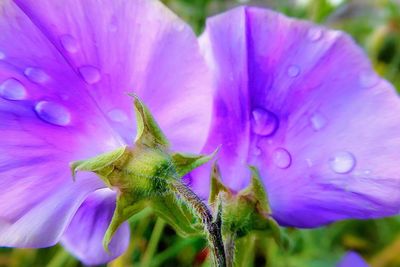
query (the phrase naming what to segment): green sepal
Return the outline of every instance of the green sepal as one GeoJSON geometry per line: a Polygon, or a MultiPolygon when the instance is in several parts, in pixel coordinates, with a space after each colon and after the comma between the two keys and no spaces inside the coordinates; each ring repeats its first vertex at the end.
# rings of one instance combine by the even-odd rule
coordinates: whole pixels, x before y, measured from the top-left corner
{"type": "Polygon", "coordinates": [[[145,145],[149,147],[158,147],[167,148],[169,147],[169,143],[166,137],[155,120],[146,106],[139,100],[137,96],[133,95],[134,101],[135,110],[137,125],[137,135],[135,140],[135,144],[140,144],[145,145]]]}
{"type": "Polygon", "coordinates": [[[111,222],[106,231],[105,235],[103,239],[103,247],[108,253],[109,249],[108,248],[113,236],[120,226],[131,217],[136,214],[143,210],[143,209],[147,207],[145,199],[139,195],[139,196],[134,193],[120,193],[117,197],[116,206],[111,222]]]}
{"type": "Polygon", "coordinates": [[[264,187],[258,171],[255,167],[250,167],[251,175],[251,181],[249,186],[237,193],[234,193],[221,182],[220,173],[217,166],[214,166],[211,176],[211,187],[209,200],[215,211],[221,212],[222,220],[222,231],[223,235],[238,238],[244,237],[255,231],[263,231],[270,234],[274,238],[278,244],[285,246],[287,242],[275,220],[271,216],[271,210],[268,201],[267,193],[264,187]]]}
{"type": "Polygon", "coordinates": [[[162,218],[174,228],[178,234],[184,237],[196,235],[201,235],[204,229],[201,223],[201,219],[197,217],[193,211],[184,203],[176,198],[176,195],[172,194],[167,194],[161,197],[155,198],[151,201],[151,205],[155,213],[162,218]]]}
{"type": "Polygon", "coordinates": [[[290,245],[290,240],[286,233],[285,233],[279,225],[275,220],[270,220],[268,226],[270,230],[270,232],[274,240],[281,248],[285,249],[289,249],[290,245]]]}
{"type": "Polygon", "coordinates": [[[189,236],[202,234],[203,227],[200,220],[187,205],[176,198],[176,196],[168,190],[167,192],[158,196],[155,195],[150,198],[146,195],[144,195],[140,192],[133,191],[120,193],[117,197],[117,204],[110,224],[103,239],[103,245],[106,250],[108,250],[108,246],[113,236],[119,227],[132,216],[140,212],[145,208],[150,206],[154,212],[168,223],[182,236],[189,236]]]}
{"type": "Polygon", "coordinates": [[[232,195],[232,192],[224,185],[220,179],[221,176],[219,168],[217,163],[215,162],[212,167],[211,174],[211,182],[209,198],[209,202],[212,206],[216,207],[216,210],[219,210],[219,205],[220,207],[221,203],[218,203],[218,207],[217,208],[216,204],[218,200],[218,196],[223,193],[227,193],[228,195],[232,195]]]}
{"type": "Polygon", "coordinates": [[[251,180],[250,185],[239,193],[241,195],[247,195],[252,197],[257,201],[260,212],[263,212],[270,215],[271,211],[269,204],[268,197],[267,193],[265,189],[259,173],[256,167],[252,166],[248,166],[251,172],[251,180]]]}
{"type": "Polygon", "coordinates": [[[216,149],[212,154],[208,155],[197,155],[193,154],[175,153],[172,154],[172,159],[175,165],[177,173],[180,175],[178,176],[183,176],[190,172],[196,168],[208,162],[215,157],[215,156],[218,152],[219,149],[216,149]]]}
{"type": "Polygon", "coordinates": [[[108,185],[108,181],[103,179],[107,174],[113,170],[113,165],[120,161],[127,155],[128,151],[128,147],[124,146],[115,150],[111,152],[105,153],[95,157],[84,160],[77,161],[70,163],[70,166],[72,173],[73,180],[74,178],[75,180],[77,171],[88,171],[97,173],[108,185]]]}
{"type": "Polygon", "coordinates": [[[246,196],[255,199],[255,207],[257,211],[255,214],[255,218],[253,227],[255,231],[256,230],[265,231],[271,234],[276,243],[283,248],[287,248],[289,240],[282,230],[279,225],[270,215],[272,212],[269,204],[268,197],[267,193],[262,182],[258,169],[253,166],[249,166],[252,174],[251,181],[250,185],[239,193],[239,195],[246,196]]]}

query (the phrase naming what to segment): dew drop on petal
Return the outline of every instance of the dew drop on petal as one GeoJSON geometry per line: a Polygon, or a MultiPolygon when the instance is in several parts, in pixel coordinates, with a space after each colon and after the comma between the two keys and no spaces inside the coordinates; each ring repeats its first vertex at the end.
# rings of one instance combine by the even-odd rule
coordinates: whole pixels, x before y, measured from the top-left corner
{"type": "Polygon", "coordinates": [[[25,99],[27,95],[26,88],[17,80],[13,78],[11,78],[4,81],[0,84],[0,95],[4,98],[10,100],[21,100],[25,99]]]}
{"type": "Polygon", "coordinates": [[[291,65],[287,70],[287,73],[289,77],[293,77],[293,78],[298,76],[300,73],[300,69],[299,67],[295,65],[291,65]]]}
{"type": "Polygon", "coordinates": [[[361,72],[359,76],[359,82],[361,87],[365,88],[369,88],[374,86],[377,85],[380,79],[378,75],[372,71],[364,71],[366,72],[361,72]]]}
{"type": "Polygon", "coordinates": [[[113,33],[118,31],[118,19],[116,15],[113,15],[110,20],[110,23],[108,28],[110,32],[114,32],[113,33]]]}
{"type": "Polygon", "coordinates": [[[94,84],[98,82],[101,78],[101,75],[99,69],[96,68],[96,67],[88,65],[87,65],[79,68],[79,71],[84,80],[89,84],[94,84]]]}
{"type": "Polygon", "coordinates": [[[322,129],[326,126],[327,122],[327,120],[322,114],[318,113],[314,113],[310,118],[310,122],[312,126],[315,131],[318,131],[322,129]]]}
{"type": "Polygon", "coordinates": [[[254,133],[262,136],[269,136],[275,133],[278,127],[279,121],[276,115],[273,113],[265,109],[261,108],[255,108],[252,112],[251,124],[252,130],[254,133]]]}
{"type": "Polygon", "coordinates": [[[117,25],[113,24],[110,24],[109,29],[109,31],[115,33],[113,32],[117,32],[118,28],[117,25]]]}
{"type": "Polygon", "coordinates": [[[364,173],[364,175],[368,176],[372,173],[371,170],[365,170],[364,173]]]}
{"type": "Polygon", "coordinates": [[[74,53],[78,51],[78,43],[74,37],[68,34],[67,34],[60,36],[60,41],[63,47],[66,51],[70,53],[74,53]]]}
{"type": "Polygon", "coordinates": [[[48,82],[49,77],[46,73],[46,72],[39,68],[29,67],[25,69],[24,73],[27,78],[31,81],[35,83],[45,83],[47,80],[48,82]]]}
{"type": "Polygon", "coordinates": [[[180,32],[184,30],[185,29],[185,25],[183,23],[179,22],[175,25],[176,30],[180,32]]]}
{"type": "Polygon", "coordinates": [[[321,39],[321,38],[323,34],[322,29],[317,27],[311,27],[307,32],[307,37],[311,42],[315,42],[321,39]]]}
{"type": "Polygon", "coordinates": [[[128,120],[128,117],[125,112],[119,109],[114,109],[110,111],[107,114],[110,119],[115,122],[122,122],[128,120]]]}
{"type": "Polygon", "coordinates": [[[45,121],[52,124],[60,126],[64,126],[68,125],[71,121],[71,117],[70,113],[67,108],[60,104],[54,102],[46,101],[39,101],[35,106],[35,111],[39,117],[40,118],[45,121]]]}
{"type": "Polygon", "coordinates": [[[0,60],[2,60],[6,58],[6,55],[2,52],[0,50],[0,60]]]}
{"type": "Polygon", "coordinates": [[[291,165],[292,159],[290,154],[286,149],[282,148],[278,148],[274,150],[273,155],[272,154],[274,164],[279,168],[284,169],[288,168],[291,165]]]}
{"type": "Polygon", "coordinates": [[[262,152],[262,150],[258,147],[256,146],[253,150],[253,155],[256,156],[260,156],[262,152]]]}
{"type": "Polygon", "coordinates": [[[329,160],[329,164],[331,169],[335,172],[341,174],[343,174],[351,172],[354,168],[356,164],[356,160],[353,154],[349,152],[345,151],[341,151],[334,154],[329,160]]]}
{"type": "Polygon", "coordinates": [[[308,158],[305,160],[308,167],[312,167],[314,165],[313,161],[309,158],[308,158]]]}

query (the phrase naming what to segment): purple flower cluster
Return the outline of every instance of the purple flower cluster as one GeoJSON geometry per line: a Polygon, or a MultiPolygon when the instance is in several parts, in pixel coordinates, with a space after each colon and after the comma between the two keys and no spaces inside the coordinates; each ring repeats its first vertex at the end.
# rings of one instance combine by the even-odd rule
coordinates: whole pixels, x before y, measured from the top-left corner
{"type": "MultiPolygon", "coordinates": [[[[115,208],[115,193],[93,174],[79,173],[77,181],[72,181],[69,162],[95,156],[132,143],[136,133],[132,100],[127,94],[134,92],[146,103],[168,137],[174,150],[193,152],[210,152],[222,144],[218,160],[223,181],[234,190],[240,190],[250,182],[249,164],[257,167],[267,190],[273,216],[280,224],[301,227],[313,227],[347,218],[374,218],[398,213],[400,205],[400,185],[398,161],[400,157],[400,102],[394,88],[375,73],[363,51],[344,33],[290,18],[269,10],[241,7],[209,19],[204,33],[198,39],[189,27],[156,0],[85,0],[5,0],[0,3],[0,246],[21,247],[45,247],[60,242],[86,264],[104,263],[120,255],[129,244],[129,228],[126,223],[120,227],[110,244],[110,254],[105,252],[101,242],[115,208]]],[[[190,174],[191,185],[196,192],[206,198],[209,188],[210,166],[204,166],[190,174]]]]}

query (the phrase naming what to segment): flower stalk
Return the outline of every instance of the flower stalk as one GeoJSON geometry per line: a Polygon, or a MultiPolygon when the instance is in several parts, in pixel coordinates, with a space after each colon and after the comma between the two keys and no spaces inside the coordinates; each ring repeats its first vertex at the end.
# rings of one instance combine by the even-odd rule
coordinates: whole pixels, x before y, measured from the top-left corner
{"type": "Polygon", "coordinates": [[[182,183],[178,181],[174,181],[172,189],[188,204],[194,209],[201,218],[206,231],[207,239],[213,253],[214,257],[214,262],[215,266],[222,267],[227,267],[227,260],[225,254],[224,244],[222,239],[221,228],[221,224],[220,220],[213,220],[213,216],[208,208],[198,196],[188,187],[182,183]]]}
{"type": "Polygon", "coordinates": [[[234,234],[230,234],[225,237],[224,247],[225,245],[225,253],[227,261],[226,267],[233,267],[235,262],[235,254],[236,246],[235,248],[236,242],[235,243],[236,237],[236,235],[234,234]]]}

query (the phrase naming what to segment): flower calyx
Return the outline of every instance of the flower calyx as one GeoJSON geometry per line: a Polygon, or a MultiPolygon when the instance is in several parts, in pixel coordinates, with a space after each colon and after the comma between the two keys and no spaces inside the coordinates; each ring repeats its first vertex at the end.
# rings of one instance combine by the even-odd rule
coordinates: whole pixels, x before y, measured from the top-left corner
{"type": "Polygon", "coordinates": [[[120,225],[132,216],[150,205],[154,212],[173,226],[182,235],[202,234],[201,218],[192,210],[191,206],[184,202],[181,197],[177,195],[176,185],[183,185],[180,178],[189,172],[212,159],[214,155],[193,155],[181,153],[171,152],[169,142],[148,109],[135,95],[134,103],[137,125],[137,135],[133,146],[125,146],[93,158],[72,162],[71,169],[74,178],[78,171],[86,171],[93,172],[111,189],[117,191],[117,201],[112,220],[106,232],[103,242],[106,251],[114,234],[120,225]]]}
{"type": "MultiPolygon", "coordinates": [[[[221,174],[217,165],[218,164],[214,164],[211,176],[211,188],[209,200],[215,213],[220,214],[222,223],[222,233],[224,240],[226,249],[232,248],[234,251],[234,244],[235,240],[247,236],[255,231],[262,231],[273,237],[276,242],[283,247],[287,247],[287,240],[276,221],[272,217],[267,195],[262,182],[258,171],[256,167],[250,166],[251,175],[251,182],[246,188],[238,192],[234,192],[224,185],[221,180],[221,174]]],[[[228,258],[232,252],[227,251],[228,258]]]]}

